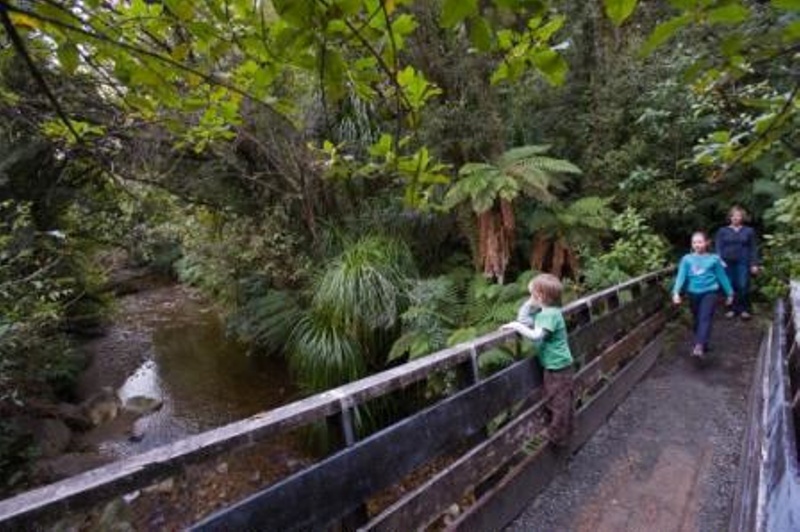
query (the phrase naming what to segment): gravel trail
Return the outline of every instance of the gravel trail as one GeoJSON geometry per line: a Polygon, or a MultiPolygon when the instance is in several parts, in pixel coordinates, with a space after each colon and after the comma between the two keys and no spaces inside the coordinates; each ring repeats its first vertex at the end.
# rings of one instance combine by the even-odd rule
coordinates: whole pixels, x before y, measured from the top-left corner
{"type": "Polygon", "coordinates": [[[764,328],[754,321],[747,323],[717,318],[712,336],[712,351],[702,367],[689,358],[689,334],[685,325],[672,324],[664,352],[655,366],[583,448],[572,457],[566,469],[506,530],[510,532],[703,532],[727,530],[733,498],[744,429],[747,396],[758,348],[764,328]]]}

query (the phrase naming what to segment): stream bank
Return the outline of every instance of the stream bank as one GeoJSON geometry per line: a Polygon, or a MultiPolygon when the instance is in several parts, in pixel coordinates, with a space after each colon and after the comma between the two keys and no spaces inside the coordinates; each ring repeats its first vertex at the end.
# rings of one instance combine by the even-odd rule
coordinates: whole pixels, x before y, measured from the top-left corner
{"type": "MultiPolygon", "coordinates": [[[[37,463],[39,481],[50,482],[184,438],[290,402],[298,397],[283,360],[249,357],[246,347],[226,338],[224,323],[217,309],[194,289],[161,280],[142,289],[118,296],[113,318],[102,335],[86,340],[80,347],[91,362],[77,382],[76,397],[85,419],[95,407],[103,418],[82,430],[73,430],[64,448],[37,463]],[[142,412],[130,412],[124,407],[132,402],[145,405],[142,412]]],[[[186,467],[182,473],[145,490],[138,490],[93,511],[70,516],[55,527],[69,530],[102,529],[110,523],[127,523],[135,530],[171,530],[183,528],[222,505],[231,503],[276,478],[303,467],[310,459],[297,435],[284,435],[268,442],[229,453],[207,463],[186,467]]]]}

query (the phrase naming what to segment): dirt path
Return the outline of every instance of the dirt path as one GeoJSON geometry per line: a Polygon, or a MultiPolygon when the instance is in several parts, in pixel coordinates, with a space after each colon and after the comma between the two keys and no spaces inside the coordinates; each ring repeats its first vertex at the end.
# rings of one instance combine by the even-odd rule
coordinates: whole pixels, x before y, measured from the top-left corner
{"type": "Polygon", "coordinates": [[[717,317],[712,337],[713,350],[704,366],[700,367],[688,357],[689,335],[684,325],[674,325],[664,354],[653,369],[595,435],[571,460],[566,470],[506,530],[516,532],[555,531],[574,532],[702,532],[727,530],[744,428],[746,401],[751,373],[764,327],[754,322],[730,321],[717,317]]]}

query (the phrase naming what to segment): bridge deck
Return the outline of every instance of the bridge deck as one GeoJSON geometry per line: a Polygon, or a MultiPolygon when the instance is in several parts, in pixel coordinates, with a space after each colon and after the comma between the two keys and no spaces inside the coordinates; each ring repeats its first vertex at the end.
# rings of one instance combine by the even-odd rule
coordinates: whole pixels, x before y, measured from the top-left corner
{"type": "Polygon", "coordinates": [[[688,357],[689,336],[685,328],[678,326],[658,363],[603,426],[571,460],[566,470],[508,527],[506,531],[632,532],[727,531],[746,420],[747,394],[763,328],[754,322],[746,323],[718,318],[712,335],[713,349],[702,368],[688,357]]]}

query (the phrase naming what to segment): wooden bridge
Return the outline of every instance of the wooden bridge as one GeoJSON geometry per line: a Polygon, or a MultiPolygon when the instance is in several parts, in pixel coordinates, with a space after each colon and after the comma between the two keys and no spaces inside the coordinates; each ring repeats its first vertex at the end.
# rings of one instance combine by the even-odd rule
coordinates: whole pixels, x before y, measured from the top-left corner
{"type": "MultiPolygon", "coordinates": [[[[261,488],[257,492],[190,525],[193,530],[376,530],[399,531],[424,529],[497,530],[508,526],[518,515],[536,513],[529,505],[565,467],[570,454],[580,450],[657,361],[664,350],[672,311],[664,288],[669,269],[646,275],[573,302],[565,308],[572,350],[576,357],[576,422],[569,453],[557,453],[542,440],[541,374],[533,358],[524,358],[493,375],[482,375],[478,367],[481,355],[499,344],[520,348],[515,332],[499,331],[306,399],[85,473],[0,502],[0,529],[23,530],[44,528],[53,520],[180,474],[185,468],[253,445],[281,433],[321,424],[338,432],[340,447],[309,465],[261,488]],[[359,437],[355,421],[362,408],[386,400],[403,403],[410,412],[374,433],[359,437]],[[386,501],[387,489],[402,484],[402,493],[386,501]]],[[[755,362],[748,404],[748,416],[729,528],[731,532],[800,530],[800,471],[796,428],[800,425],[800,355],[796,336],[800,314],[800,286],[793,286],[792,305],[779,301],[755,362]]]]}

